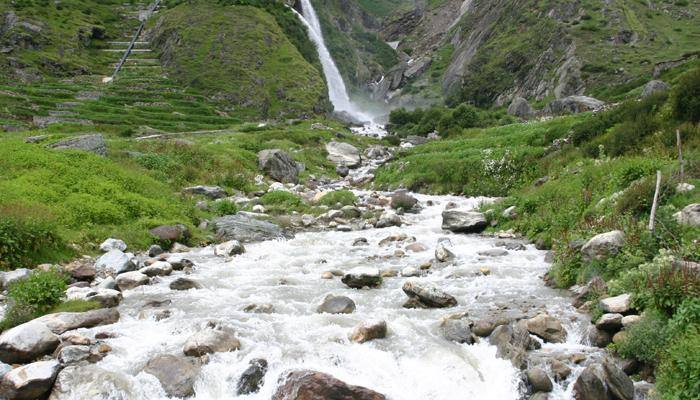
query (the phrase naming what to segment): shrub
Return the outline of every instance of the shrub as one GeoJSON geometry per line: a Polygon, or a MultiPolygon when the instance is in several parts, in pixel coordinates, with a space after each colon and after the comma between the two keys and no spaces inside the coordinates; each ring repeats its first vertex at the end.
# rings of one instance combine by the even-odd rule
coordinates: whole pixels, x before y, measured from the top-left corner
{"type": "Polygon", "coordinates": [[[57,271],[51,270],[49,271],[35,271],[26,279],[18,281],[10,285],[8,291],[9,307],[4,319],[0,325],[3,330],[21,324],[46,313],[61,302],[66,288],[66,277],[57,271]]]}
{"type": "Polygon", "coordinates": [[[666,355],[662,360],[657,371],[657,388],[661,396],[661,400],[692,399],[700,399],[700,336],[696,333],[692,333],[684,336],[674,342],[668,350],[666,355]]]}
{"type": "Polygon", "coordinates": [[[218,216],[231,215],[238,213],[238,209],[237,205],[233,201],[225,200],[220,200],[222,201],[217,201],[213,203],[212,207],[212,211],[218,216]]]}
{"type": "Polygon", "coordinates": [[[695,122],[700,122],[700,68],[696,68],[682,76],[678,81],[672,92],[671,99],[671,104],[674,116],[681,120],[695,122]]]}
{"type": "Polygon", "coordinates": [[[357,197],[351,191],[347,190],[339,190],[330,192],[321,197],[318,204],[325,205],[331,207],[339,203],[344,206],[349,205],[354,205],[357,200],[357,197]]]}
{"type": "Polygon", "coordinates": [[[660,356],[665,349],[669,340],[669,336],[666,329],[667,319],[664,315],[658,312],[651,311],[647,311],[640,321],[628,328],[626,337],[622,342],[617,345],[617,352],[624,357],[629,358],[634,358],[640,361],[653,365],[657,363],[660,356]]]}
{"type": "Polygon", "coordinates": [[[273,206],[291,208],[295,208],[299,207],[303,205],[302,199],[298,196],[286,191],[279,190],[266,193],[260,198],[260,202],[264,205],[269,206],[273,206]]]}
{"type": "Polygon", "coordinates": [[[700,329],[700,299],[696,298],[688,298],[682,302],[669,322],[669,332],[673,335],[680,335],[694,332],[697,334],[700,329]]]}
{"type": "Polygon", "coordinates": [[[0,207],[0,269],[14,269],[36,264],[51,258],[51,253],[66,252],[65,245],[58,235],[55,224],[47,219],[16,215],[10,215],[7,207],[0,207]]]}

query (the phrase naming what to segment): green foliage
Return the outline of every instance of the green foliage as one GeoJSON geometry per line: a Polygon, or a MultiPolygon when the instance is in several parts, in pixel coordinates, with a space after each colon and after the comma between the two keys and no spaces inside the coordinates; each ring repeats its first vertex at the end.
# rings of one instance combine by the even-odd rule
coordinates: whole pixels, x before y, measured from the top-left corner
{"type": "Polygon", "coordinates": [[[341,204],[342,206],[353,205],[357,202],[357,198],[354,193],[348,190],[337,190],[324,194],[319,201],[319,205],[325,205],[331,207],[341,204]]]}
{"type": "Polygon", "coordinates": [[[53,258],[52,256],[69,253],[61,239],[56,225],[49,215],[42,215],[38,207],[31,210],[19,205],[10,205],[0,206],[0,269],[9,270],[34,265],[53,258]]]}
{"type": "Polygon", "coordinates": [[[8,295],[9,305],[4,318],[0,324],[0,329],[8,329],[14,326],[21,324],[46,313],[61,302],[66,288],[66,277],[62,274],[54,270],[48,271],[33,271],[28,278],[12,283],[8,289],[8,295]]]}
{"type": "Polygon", "coordinates": [[[212,210],[215,214],[219,216],[232,215],[237,214],[239,210],[237,204],[231,201],[225,199],[218,201],[214,202],[211,206],[212,210]]]}
{"type": "Polygon", "coordinates": [[[668,326],[669,332],[673,335],[680,335],[694,333],[700,333],[700,298],[686,298],[682,302],[669,322],[668,326]]]}
{"type": "Polygon", "coordinates": [[[278,190],[276,191],[268,192],[260,198],[260,203],[266,206],[282,207],[290,209],[295,209],[301,207],[303,204],[303,200],[298,196],[289,192],[282,190],[278,190]]]}
{"type": "Polygon", "coordinates": [[[463,103],[452,109],[444,107],[434,107],[427,109],[417,109],[410,112],[404,108],[394,109],[390,114],[387,129],[392,134],[404,137],[410,135],[425,136],[430,133],[437,132],[440,136],[457,135],[465,129],[482,126],[504,125],[514,122],[509,118],[505,118],[497,111],[480,110],[473,106],[463,103]]]}
{"type": "Polygon", "coordinates": [[[624,340],[616,346],[617,352],[625,358],[634,358],[647,364],[654,365],[658,362],[660,356],[666,348],[670,339],[666,326],[667,322],[667,317],[661,313],[650,311],[645,313],[640,321],[634,324],[626,330],[627,333],[624,340]]]}
{"type": "Polygon", "coordinates": [[[692,399],[700,399],[700,334],[695,332],[685,335],[677,340],[670,346],[657,371],[657,386],[661,400],[692,399]]]}
{"type": "Polygon", "coordinates": [[[50,313],[69,312],[84,312],[97,309],[102,308],[102,306],[98,301],[88,300],[67,300],[57,305],[50,310],[50,313]]]}
{"type": "Polygon", "coordinates": [[[700,68],[696,68],[682,76],[679,80],[677,85],[674,87],[671,99],[671,104],[673,111],[675,117],[679,119],[694,122],[700,122],[700,68]]]}

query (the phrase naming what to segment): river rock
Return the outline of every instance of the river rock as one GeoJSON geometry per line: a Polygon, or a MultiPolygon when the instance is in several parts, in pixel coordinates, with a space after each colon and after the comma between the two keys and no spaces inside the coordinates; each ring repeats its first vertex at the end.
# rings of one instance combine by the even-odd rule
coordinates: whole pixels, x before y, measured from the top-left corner
{"type": "Polygon", "coordinates": [[[485,215],[483,213],[471,211],[464,211],[457,209],[444,210],[442,214],[442,229],[448,230],[457,233],[481,233],[488,225],[485,215]]]}
{"type": "Polygon", "coordinates": [[[183,353],[188,356],[197,357],[212,353],[236,351],[240,348],[240,342],[230,330],[220,327],[214,326],[210,326],[188,337],[183,349],[183,353]]]}
{"type": "Polygon", "coordinates": [[[264,378],[268,368],[268,362],[264,359],[253,359],[249,361],[249,366],[242,374],[237,384],[237,395],[246,395],[258,392],[263,383],[264,378]]]}
{"type": "Polygon", "coordinates": [[[588,338],[589,343],[594,346],[601,348],[607,347],[612,341],[612,335],[610,332],[596,328],[595,326],[591,326],[587,332],[588,338]]]}
{"type": "Polygon", "coordinates": [[[428,247],[421,243],[416,242],[410,244],[405,247],[405,250],[408,251],[415,253],[423,252],[428,250],[428,247]]]}
{"type": "Polygon", "coordinates": [[[622,321],[623,317],[622,314],[616,313],[606,313],[601,316],[595,323],[596,328],[610,332],[615,332],[619,331],[622,327],[622,321]]]}
{"type": "Polygon", "coordinates": [[[178,271],[194,268],[195,264],[190,260],[188,259],[176,257],[171,257],[167,259],[169,260],[168,261],[171,265],[173,269],[173,270],[178,271]]]}
{"type": "Polygon", "coordinates": [[[3,375],[0,381],[0,392],[4,398],[9,400],[20,399],[36,399],[44,397],[51,389],[53,385],[60,368],[60,364],[54,360],[49,361],[42,361],[33,363],[19,367],[3,375]]]}
{"type": "Polygon", "coordinates": [[[409,299],[403,306],[406,308],[442,308],[457,306],[457,300],[452,296],[439,289],[435,286],[431,284],[408,280],[404,283],[402,289],[409,299]]]}
{"type": "Polygon", "coordinates": [[[440,325],[440,331],[443,337],[447,340],[459,343],[473,344],[475,342],[474,337],[472,334],[469,321],[461,319],[453,319],[449,318],[442,321],[440,325]]]}
{"type": "Polygon", "coordinates": [[[173,270],[172,266],[169,262],[163,261],[157,261],[150,265],[140,269],[139,272],[149,277],[160,276],[166,276],[171,274],[173,270]]]}
{"type": "Polygon", "coordinates": [[[557,382],[563,382],[571,375],[572,371],[566,364],[556,359],[552,359],[550,364],[550,368],[554,377],[557,382]]]}
{"type": "Polygon", "coordinates": [[[532,108],[527,101],[527,100],[521,97],[515,97],[512,101],[507,110],[507,113],[514,116],[525,119],[530,118],[534,113],[532,108]]]}
{"type": "Polygon", "coordinates": [[[119,274],[136,270],[136,265],[132,262],[133,254],[124,252],[118,249],[112,249],[96,260],[95,264],[95,268],[99,271],[111,272],[112,273],[119,274]]]}
{"type": "Polygon", "coordinates": [[[627,375],[611,362],[604,362],[602,363],[594,363],[586,367],[579,376],[574,385],[574,395],[577,400],[597,400],[601,399],[634,400],[634,384],[627,375]]]}
{"type": "Polygon", "coordinates": [[[590,239],[581,249],[582,259],[587,262],[594,261],[601,261],[606,259],[609,257],[618,253],[625,243],[625,237],[624,232],[617,230],[597,235],[590,239]]]}
{"type": "Polygon", "coordinates": [[[331,399],[338,400],[385,400],[385,396],[381,394],[364,387],[349,385],[337,379],[330,375],[319,372],[307,370],[290,371],[281,378],[280,385],[271,400],[327,400],[331,399]]]}
{"type": "Polygon", "coordinates": [[[348,176],[350,172],[350,170],[347,166],[343,165],[340,165],[336,166],[336,172],[340,177],[344,178],[348,176]]]}
{"type": "Polygon", "coordinates": [[[115,249],[124,252],[127,248],[127,246],[125,242],[121,240],[112,238],[107,238],[100,246],[100,250],[105,253],[115,249]]]}
{"type": "Polygon", "coordinates": [[[687,206],[683,208],[680,212],[676,214],[676,218],[679,224],[691,226],[696,227],[700,227],[700,203],[695,203],[687,206]]]}
{"type": "Polygon", "coordinates": [[[395,213],[390,211],[386,211],[381,215],[379,219],[375,225],[376,228],[384,228],[396,226],[401,226],[403,222],[400,217],[395,213]]]}
{"type": "Polygon", "coordinates": [[[350,340],[357,343],[363,343],[371,340],[385,338],[387,334],[387,325],[386,321],[372,320],[370,321],[366,321],[361,323],[354,328],[350,335],[350,340]]]}
{"type": "Polygon", "coordinates": [[[4,332],[0,336],[0,361],[7,363],[22,363],[29,362],[40,356],[53,352],[60,342],[59,337],[44,324],[37,320],[33,320],[26,323],[19,325],[4,332]]]}
{"type": "Polygon", "coordinates": [[[161,246],[160,246],[156,244],[150,246],[147,252],[148,256],[151,257],[156,257],[164,253],[164,251],[161,246]]]}
{"type": "Polygon", "coordinates": [[[270,222],[258,220],[246,215],[240,214],[226,216],[214,219],[213,224],[216,234],[218,240],[222,241],[237,240],[242,243],[259,242],[259,241],[272,240],[284,237],[291,237],[278,226],[270,222]]]}
{"type": "Polygon", "coordinates": [[[494,248],[492,249],[482,250],[477,252],[477,254],[482,256],[489,257],[500,257],[505,256],[509,254],[507,250],[499,248],[494,248]]]}
{"type": "Polygon", "coordinates": [[[604,312],[609,313],[617,313],[624,314],[630,311],[631,303],[631,294],[622,294],[617,296],[605,298],[600,300],[599,306],[604,312]]]}
{"type": "Polygon", "coordinates": [[[188,195],[200,195],[208,198],[214,200],[224,198],[228,195],[226,191],[222,188],[218,186],[203,186],[199,186],[187,187],[182,190],[182,193],[188,195]]]}
{"type": "Polygon", "coordinates": [[[174,242],[180,242],[187,241],[190,235],[189,230],[185,225],[181,224],[177,224],[175,225],[165,225],[159,226],[148,231],[157,239],[161,241],[174,242]]]}
{"type": "Polygon", "coordinates": [[[87,359],[90,358],[91,354],[90,347],[86,345],[70,345],[61,347],[58,353],[58,359],[62,365],[74,364],[87,359]]]}
{"type": "Polygon", "coordinates": [[[122,291],[133,289],[139,286],[146,285],[149,283],[149,277],[146,275],[138,271],[130,271],[132,272],[127,272],[117,275],[116,280],[117,287],[122,291]]]}
{"type": "Polygon", "coordinates": [[[155,376],[160,382],[167,395],[173,397],[188,397],[194,395],[194,390],[193,386],[201,370],[201,361],[197,358],[169,355],[159,355],[149,361],[143,371],[154,376],[155,376]]]}
{"type": "Polygon", "coordinates": [[[672,88],[668,84],[662,81],[658,80],[651,80],[644,86],[642,91],[641,98],[645,98],[650,96],[653,94],[666,91],[672,88]]]}
{"type": "Polygon", "coordinates": [[[446,242],[440,241],[437,245],[435,252],[435,259],[440,262],[448,262],[453,261],[456,257],[454,253],[448,249],[446,242]]]}
{"type": "Polygon", "coordinates": [[[345,296],[341,296],[328,295],[324,299],[323,303],[317,308],[317,313],[345,314],[353,313],[356,307],[353,300],[345,296]]]}
{"type": "Polygon", "coordinates": [[[361,166],[361,158],[359,150],[354,146],[347,143],[332,141],[325,145],[325,147],[328,154],[327,159],[332,162],[338,165],[342,165],[352,169],[361,166]]]}
{"type": "Polygon", "coordinates": [[[413,209],[419,201],[415,197],[411,196],[406,190],[402,190],[394,192],[391,196],[391,200],[390,205],[393,209],[397,209],[402,208],[407,211],[413,209]]]}
{"type": "Polygon", "coordinates": [[[180,277],[175,280],[171,282],[169,286],[171,290],[178,290],[180,291],[194,289],[200,289],[203,287],[196,281],[188,278],[180,277]]]}
{"type": "Polygon", "coordinates": [[[554,343],[564,343],[566,336],[566,332],[561,324],[557,319],[546,314],[539,314],[533,318],[526,320],[526,327],[529,332],[541,338],[547,342],[554,343]]]}
{"type": "Polygon", "coordinates": [[[55,334],[61,334],[65,332],[81,328],[91,328],[97,326],[113,324],[119,321],[120,315],[118,310],[114,308],[106,308],[82,312],[65,312],[49,314],[34,320],[43,324],[55,334]]]}
{"type": "Polygon", "coordinates": [[[525,371],[525,375],[528,383],[532,388],[533,392],[551,392],[553,389],[553,384],[547,374],[543,369],[539,368],[531,368],[525,371]]]}
{"type": "Polygon", "coordinates": [[[31,270],[24,268],[20,268],[15,270],[6,272],[0,272],[0,289],[4,290],[8,288],[12,283],[28,278],[31,274],[31,270]]]}
{"type": "Polygon", "coordinates": [[[356,267],[349,271],[342,277],[341,281],[349,287],[357,289],[360,289],[364,287],[368,287],[373,288],[381,286],[382,280],[380,272],[378,268],[366,267],[356,267]]]}
{"type": "Polygon", "coordinates": [[[298,183],[299,180],[298,175],[302,168],[294,160],[289,154],[279,149],[270,149],[261,151],[257,154],[259,169],[264,172],[276,181],[284,183],[298,183]]]}
{"type": "Polygon", "coordinates": [[[215,255],[222,257],[228,257],[243,254],[245,250],[244,246],[237,240],[231,240],[220,244],[215,247],[215,255]]]}
{"type": "Polygon", "coordinates": [[[353,247],[360,246],[368,246],[369,244],[367,238],[361,237],[354,239],[354,240],[352,244],[353,247]]]}
{"type": "Polygon", "coordinates": [[[77,150],[84,151],[96,154],[100,156],[106,156],[107,152],[107,147],[104,138],[101,134],[93,134],[91,135],[86,135],[65,139],[47,146],[48,148],[58,150],[77,150]]]}
{"type": "Polygon", "coordinates": [[[78,281],[82,281],[87,282],[91,281],[96,277],[97,271],[94,264],[87,260],[77,260],[70,263],[63,267],[63,270],[69,274],[72,278],[78,281]]]}
{"type": "Polygon", "coordinates": [[[621,321],[622,327],[627,328],[637,323],[641,320],[642,317],[638,315],[630,315],[622,317],[621,321]]]}
{"type": "Polygon", "coordinates": [[[536,348],[536,341],[531,338],[527,330],[519,324],[512,323],[505,325],[501,325],[495,328],[489,337],[489,342],[497,347],[497,351],[496,355],[500,358],[510,360],[514,367],[521,369],[526,366],[527,362],[526,356],[528,350],[536,348]]]}

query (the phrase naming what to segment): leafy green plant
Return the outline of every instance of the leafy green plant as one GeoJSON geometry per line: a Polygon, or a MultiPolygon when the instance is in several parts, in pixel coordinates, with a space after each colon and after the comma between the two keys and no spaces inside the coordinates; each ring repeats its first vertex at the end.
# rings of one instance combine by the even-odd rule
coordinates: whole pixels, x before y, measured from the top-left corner
{"type": "Polygon", "coordinates": [[[30,210],[20,205],[8,205],[4,207],[0,206],[0,269],[14,269],[36,264],[56,256],[60,253],[65,254],[69,253],[58,234],[56,224],[47,218],[42,218],[36,209],[30,210]]]}
{"type": "Polygon", "coordinates": [[[691,333],[681,337],[670,346],[657,371],[657,388],[660,394],[661,400],[692,399],[700,399],[700,336],[696,333],[691,333]]]}
{"type": "Polygon", "coordinates": [[[331,207],[341,204],[343,206],[350,205],[354,205],[357,200],[357,197],[351,191],[347,190],[338,190],[327,193],[320,198],[319,203],[321,205],[325,205],[331,207]]]}
{"type": "Polygon", "coordinates": [[[700,122],[700,68],[696,68],[682,76],[673,90],[671,98],[671,103],[674,115],[676,118],[693,122],[700,122]]]}
{"type": "Polygon", "coordinates": [[[617,345],[617,352],[624,357],[631,358],[653,365],[657,363],[661,354],[663,353],[670,339],[666,326],[668,318],[661,313],[650,310],[643,315],[642,319],[626,330],[627,334],[622,342],[617,345]]]}
{"type": "Polygon", "coordinates": [[[268,206],[285,207],[290,209],[297,208],[303,205],[302,199],[298,196],[289,192],[281,190],[276,191],[268,192],[259,199],[262,205],[268,206]]]}
{"type": "Polygon", "coordinates": [[[42,271],[37,270],[32,272],[28,278],[13,283],[9,286],[8,291],[9,306],[4,319],[0,324],[0,328],[5,329],[21,324],[46,313],[61,302],[65,293],[67,278],[56,270],[42,271]]]}
{"type": "Polygon", "coordinates": [[[223,200],[217,201],[212,204],[212,210],[215,214],[219,216],[232,215],[237,214],[239,210],[237,204],[231,201],[225,199],[223,200]]]}

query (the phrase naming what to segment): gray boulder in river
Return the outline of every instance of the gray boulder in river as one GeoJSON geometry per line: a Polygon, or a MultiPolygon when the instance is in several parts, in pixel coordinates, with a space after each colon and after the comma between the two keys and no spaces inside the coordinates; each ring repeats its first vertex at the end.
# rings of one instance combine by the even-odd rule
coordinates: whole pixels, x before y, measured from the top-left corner
{"type": "Polygon", "coordinates": [[[20,363],[29,362],[43,355],[53,352],[59,344],[59,337],[43,323],[33,320],[10,329],[4,332],[0,337],[0,361],[7,363],[20,363]]]}
{"type": "Polygon", "coordinates": [[[173,397],[188,397],[194,395],[194,384],[201,370],[201,362],[199,358],[169,355],[159,355],[150,360],[144,369],[145,372],[156,377],[160,382],[167,395],[173,397]]]}
{"type": "Polygon", "coordinates": [[[330,399],[347,400],[385,400],[385,396],[379,393],[365,387],[349,385],[328,374],[307,370],[295,370],[287,373],[281,380],[281,384],[273,396],[271,400],[286,400],[290,399],[317,400],[326,400],[330,399]]]}
{"type": "Polygon", "coordinates": [[[9,400],[20,399],[38,399],[44,397],[51,389],[53,385],[60,368],[59,362],[55,360],[49,361],[40,361],[19,367],[3,375],[0,381],[0,393],[2,397],[9,400]]]}
{"type": "Polygon", "coordinates": [[[267,240],[271,240],[291,236],[279,227],[279,226],[269,222],[256,219],[240,213],[239,214],[220,217],[213,220],[213,224],[216,231],[217,239],[221,241],[237,240],[243,243],[247,243],[267,240]]]}
{"type": "Polygon", "coordinates": [[[444,210],[442,214],[442,228],[457,233],[479,233],[486,229],[488,224],[485,216],[483,213],[471,211],[465,211],[457,209],[444,210]]]}

